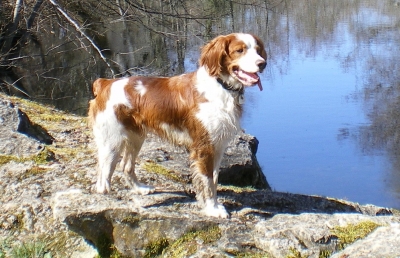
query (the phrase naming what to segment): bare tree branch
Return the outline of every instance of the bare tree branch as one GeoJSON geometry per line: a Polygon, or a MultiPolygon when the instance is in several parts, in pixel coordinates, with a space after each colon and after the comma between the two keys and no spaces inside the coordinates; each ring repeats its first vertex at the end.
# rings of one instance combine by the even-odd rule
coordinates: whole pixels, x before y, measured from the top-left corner
{"type": "Polygon", "coordinates": [[[103,54],[102,51],[90,37],[89,37],[75,20],[65,12],[57,2],[56,0],[50,0],[50,1],[54,7],[55,6],[58,11],[67,19],[69,23],[71,23],[80,34],[89,41],[89,42],[96,51],[97,51],[101,58],[106,64],[110,70],[113,76],[114,77],[115,77],[115,73],[113,69],[109,63],[106,58],[103,54]]]}
{"type": "Polygon", "coordinates": [[[30,16],[27,22],[27,29],[29,30],[33,25],[34,21],[36,17],[39,13],[40,12],[38,12],[43,2],[43,0],[37,0],[33,8],[30,16]]]}

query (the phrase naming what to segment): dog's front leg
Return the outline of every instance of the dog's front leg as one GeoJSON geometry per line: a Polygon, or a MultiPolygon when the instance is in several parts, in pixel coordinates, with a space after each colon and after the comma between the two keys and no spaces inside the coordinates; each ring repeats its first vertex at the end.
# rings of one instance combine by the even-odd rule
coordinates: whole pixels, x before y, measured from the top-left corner
{"type": "Polygon", "coordinates": [[[199,203],[204,206],[203,211],[207,216],[222,218],[228,218],[229,216],[227,212],[222,204],[218,203],[217,196],[217,184],[219,165],[215,166],[215,160],[219,160],[220,158],[215,159],[215,152],[212,146],[202,146],[199,148],[195,148],[191,152],[191,156],[192,162],[191,167],[193,175],[193,183],[196,190],[196,197],[199,203]]]}

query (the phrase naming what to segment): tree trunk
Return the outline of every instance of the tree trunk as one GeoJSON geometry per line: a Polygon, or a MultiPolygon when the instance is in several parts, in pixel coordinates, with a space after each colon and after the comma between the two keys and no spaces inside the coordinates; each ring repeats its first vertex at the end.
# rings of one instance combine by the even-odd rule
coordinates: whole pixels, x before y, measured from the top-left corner
{"type": "Polygon", "coordinates": [[[3,46],[0,52],[5,54],[10,52],[13,45],[14,40],[17,33],[19,21],[20,21],[20,10],[23,3],[23,0],[16,0],[13,15],[12,21],[6,26],[5,35],[5,41],[3,46]]]}

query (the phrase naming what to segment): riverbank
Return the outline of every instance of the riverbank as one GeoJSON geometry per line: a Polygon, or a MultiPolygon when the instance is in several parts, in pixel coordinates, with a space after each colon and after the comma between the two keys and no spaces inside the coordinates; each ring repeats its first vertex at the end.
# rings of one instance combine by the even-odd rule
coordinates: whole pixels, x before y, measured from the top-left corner
{"type": "Polygon", "coordinates": [[[258,164],[255,154],[258,142],[253,136],[242,134],[231,143],[225,155],[221,176],[222,185],[218,187],[218,196],[232,216],[226,220],[204,217],[196,205],[191,181],[187,156],[184,150],[171,146],[155,137],[149,137],[138,160],[138,176],[141,181],[156,186],[156,193],[148,196],[131,195],[121,172],[117,171],[113,178],[113,192],[107,196],[94,193],[93,188],[96,178],[95,150],[86,118],[62,112],[56,109],[21,99],[0,95],[0,149],[0,191],[2,211],[0,215],[0,257],[9,257],[12,253],[25,251],[41,252],[39,257],[95,257],[99,254],[103,257],[154,257],[158,255],[165,257],[227,257],[231,256],[248,257],[400,257],[400,247],[395,243],[400,236],[400,218],[397,210],[369,205],[365,206],[341,200],[323,197],[274,192],[270,188],[258,164]],[[31,121],[34,126],[26,126],[27,121],[31,121]],[[26,135],[36,133],[35,139],[26,135]]]}

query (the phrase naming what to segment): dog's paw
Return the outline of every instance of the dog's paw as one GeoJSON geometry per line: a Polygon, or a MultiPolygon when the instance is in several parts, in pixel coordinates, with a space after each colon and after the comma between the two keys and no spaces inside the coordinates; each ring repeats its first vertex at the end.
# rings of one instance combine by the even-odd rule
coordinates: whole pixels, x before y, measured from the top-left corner
{"type": "Polygon", "coordinates": [[[111,188],[109,182],[105,181],[102,182],[98,181],[97,181],[96,185],[95,189],[96,187],[96,192],[100,194],[106,194],[110,192],[111,190],[111,188]]]}
{"type": "Polygon", "coordinates": [[[203,210],[204,214],[211,217],[222,218],[224,219],[229,218],[229,215],[225,208],[222,204],[207,204],[203,210]]]}
{"type": "Polygon", "coordinates": [[[153,193],[155,191],[155,187],[148,185],[138,183],[132,188],[131,192],[134,194],[141,195],[147,195],[153,193]]]}

